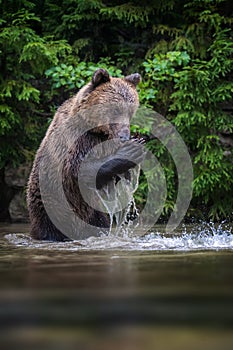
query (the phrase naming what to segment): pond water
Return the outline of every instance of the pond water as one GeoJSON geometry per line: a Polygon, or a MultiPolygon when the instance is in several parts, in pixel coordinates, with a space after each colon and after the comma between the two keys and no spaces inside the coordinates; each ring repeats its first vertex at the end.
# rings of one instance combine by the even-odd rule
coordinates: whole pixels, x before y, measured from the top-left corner
{"type": "Polygon", "coordinates": [[[164,349],[233,349],[233,242],[232,225],[218,226],[204,224],[198,227],[183,228],[172,236],[162,234],[163,227],[157,227],[151,232],[144,236],[126,233],[116,236],[106,236],[91,238],[79,242],[55,243],[35,242],[28,236],[29,226],[21,224],[0,225],[0,279],[1,287],[0,291],[1,349],[105,349],[137,350],[164,349]]]}

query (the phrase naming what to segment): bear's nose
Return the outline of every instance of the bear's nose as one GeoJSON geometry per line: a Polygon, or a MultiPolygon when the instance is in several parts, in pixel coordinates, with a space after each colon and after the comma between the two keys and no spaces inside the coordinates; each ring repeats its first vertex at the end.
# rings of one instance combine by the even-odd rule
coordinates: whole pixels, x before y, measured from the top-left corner
{"type": "Polygon", "coordinates": [[[122,142],[130,140],[130,132],[129,128],[123,128],[118,134],[119,137],[122,142]]]}
{"type": "Polygon", "coordinates": [[[130,140],[130,138],[129,137],[125,135],[126,136],[120,136],[120,139],[122,142],[130,140]]]}

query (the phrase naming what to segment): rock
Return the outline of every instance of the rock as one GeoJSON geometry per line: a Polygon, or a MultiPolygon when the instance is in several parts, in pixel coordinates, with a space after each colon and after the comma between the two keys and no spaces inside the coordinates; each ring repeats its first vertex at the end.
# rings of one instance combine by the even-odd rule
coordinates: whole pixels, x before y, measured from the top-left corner
{"type": "Polygon", "coordinates": [[[10,186],[14,186],[20,188],[26,187],[29,176],[31,168],[31,163],[29,164],[27,163],[25,164],[20,165],[16,168],[10,167],[6,167],[5,170],[5,180],[6,184],[10,186]]]}
{"type": "Polygon", "coordinates": [[[19,192],[15,195],[10,204],[9,209],[10,216],[13,222],[25,222],[29,221],[28,212],[26,203],[25,190],[23,189],[24,190],[19,190],[19,192]]]}
{"type": "Polygon", "coordinates": [[[9,208],[10,217],[13,222],[26,222],[29,220],[26,202],[26,191],[25,191],[28,180],[29,175],[31,168],[31,164],[25,163],[16,168],[10,167],[6,167],[5,172],[5,183],[16,190],[16,193],[10,203],[9,208]]]}

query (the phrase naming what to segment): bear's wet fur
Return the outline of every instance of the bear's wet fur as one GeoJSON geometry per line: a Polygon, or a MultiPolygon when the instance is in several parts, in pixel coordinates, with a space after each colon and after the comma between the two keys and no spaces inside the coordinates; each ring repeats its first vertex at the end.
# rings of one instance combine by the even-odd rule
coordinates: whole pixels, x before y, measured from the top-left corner
{"type": "MultiPolygon", "coordinates": [[[[122,174],[126,177],[130,178],[129,170],[141,161],[141,151],[134,147],[131,147],[135,140],[130,140],[130,119],[137,110],[139,103],[136,87],[140,80],[140,75],[136,73],[123,78],[110,77],[109,73],[103,69],[98,69],[93,75],[92,80],[86,85],[74,96],[62,104],[58,109],[36,154],[27,189],[27,201],[31,226],[31,236],[36,240],[65,241],[70,239],[66,232],[62,232],[54,224],[46,211],[40,188],[40,171],[53,168],[49,179],[56,182],[56,169],[62,162],[62,185],[66,198],[72,209],[73,213],[87,223],[97,228],[109,228],[110,223],[108,214],[96,210],[86,203],[82,196],[77,179],[82,162],[86,155],[96,146],[107,140],[116,140],[114,144],[118,143],[118,149],[109,150],[109,155],[102,159],[100,154],[94,154],[94,161],[89,163],[86,170],[87,174],[100,167],[96,180],[96,188],[102,188],[111,181],[116,181],[118,174],[122,174]],[[64,148],[61,144],[63,135],[68,135],[67,142],[72,139],[71,147],[64,148]],[[136,161],[127,161],[127,156],[136,161]]],[[[62,217],[63,213],[56,213],[62,217]]]]}

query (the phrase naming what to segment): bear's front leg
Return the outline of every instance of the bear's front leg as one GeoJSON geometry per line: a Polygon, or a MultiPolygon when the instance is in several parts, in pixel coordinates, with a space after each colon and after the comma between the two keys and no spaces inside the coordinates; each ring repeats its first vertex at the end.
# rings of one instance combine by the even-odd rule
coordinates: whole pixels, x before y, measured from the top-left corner
{"type": "Polygon", "coordinates": [[[115,177],[118,175],[125,174],[125,178],[129,178],[129,170],[133,168],[137,165],[142,162],[145,156],[143,145],[145,143],[144,139],[132,139],[129,141],[124,142],[117,152],[113,155],[111,159],[105,162],[100,168],[97,174],[96,179],[96,186],[98,190],[102,188],[115,177]]]}
{"type": "Polygon", "coordinates": [[[119,175],[124,174],[126,178],[130,178],[129,174],[129,170],[133,168],[137,165],[142,162],[145,156],[145,151],[143,145],[146,142],[142,139],[132,139],[128,141],[125,141],[122,145],[115,153],[110,156],[86,162],[84,166],[81,171],[81,175],[84,180],[83,180],[86,185],[91,187],[95,187],[99,190],[110,182],[119,175]],[[93,178],[97,168],[98,170],[96,176],[95,182],[96,186],[93,186],[93,178]]]}

